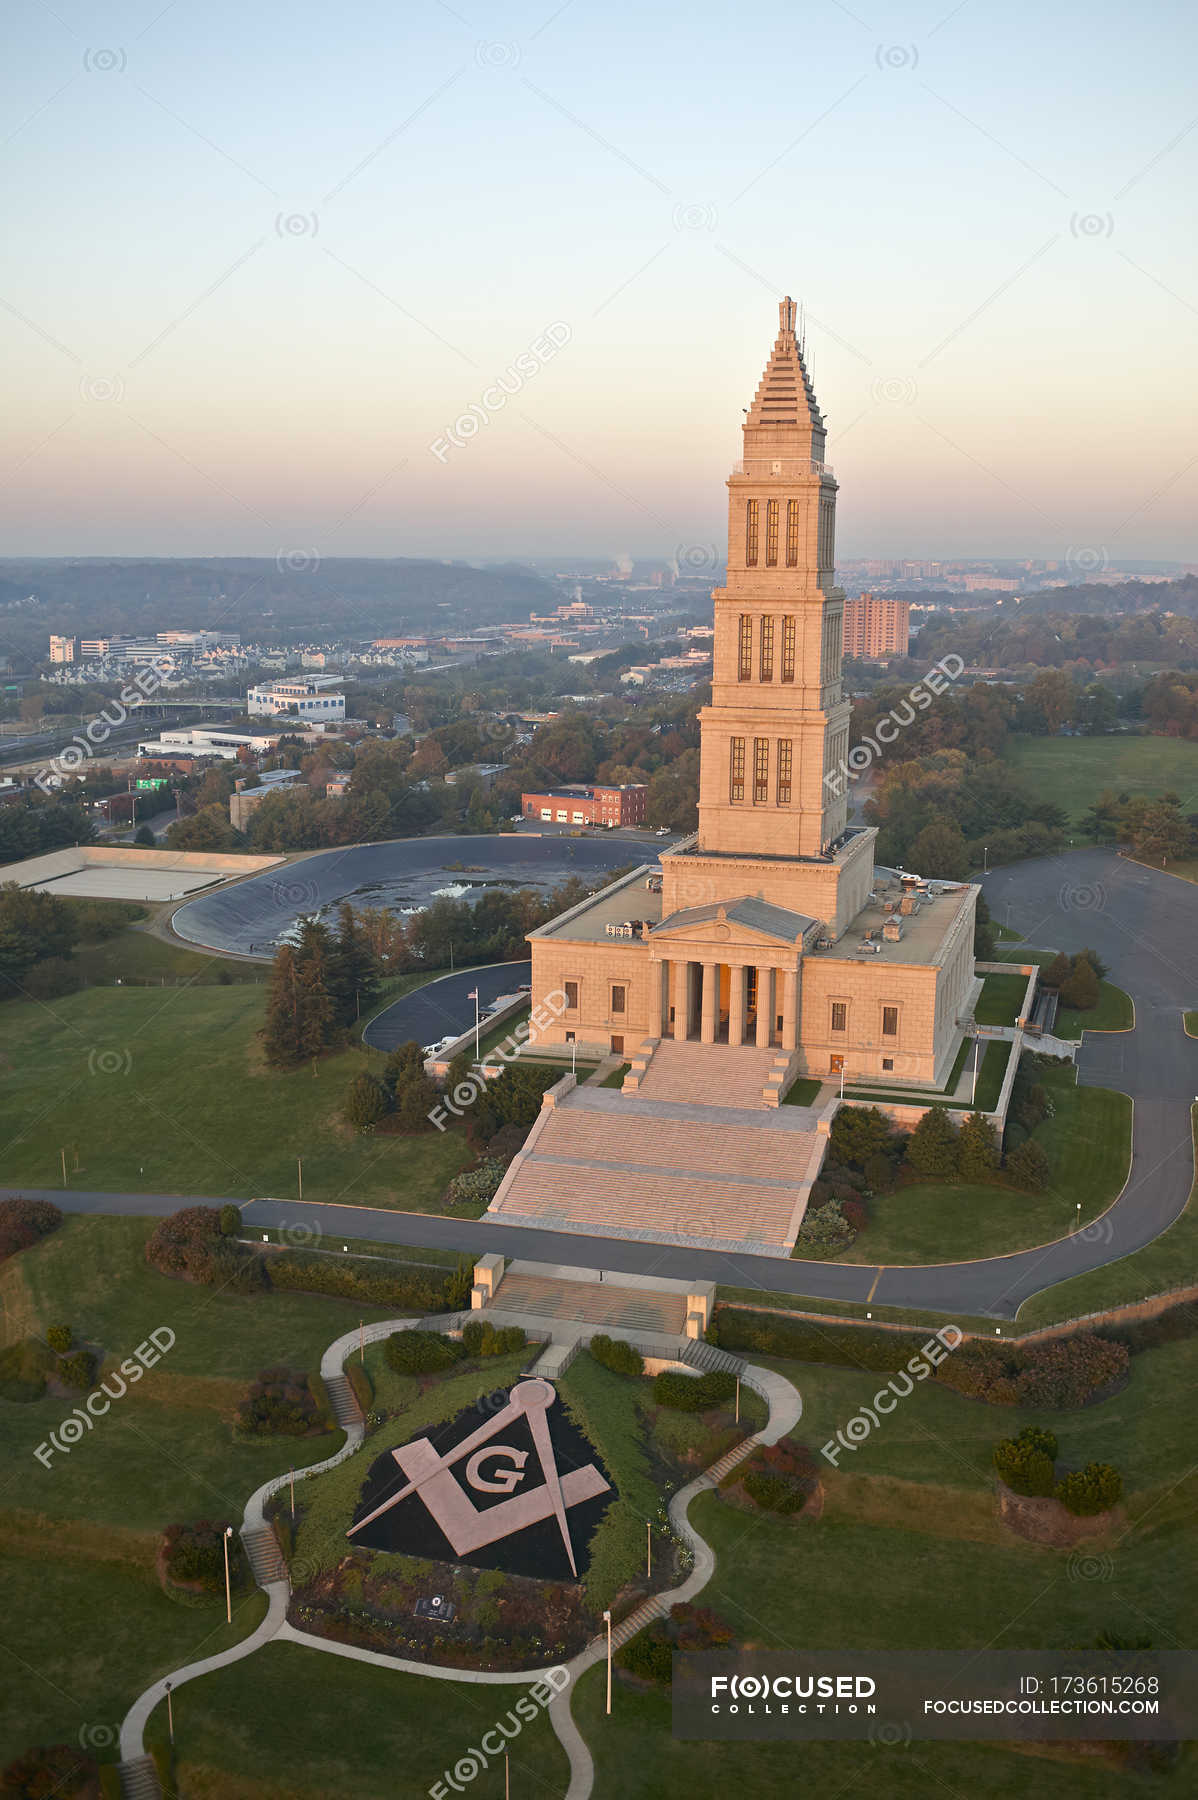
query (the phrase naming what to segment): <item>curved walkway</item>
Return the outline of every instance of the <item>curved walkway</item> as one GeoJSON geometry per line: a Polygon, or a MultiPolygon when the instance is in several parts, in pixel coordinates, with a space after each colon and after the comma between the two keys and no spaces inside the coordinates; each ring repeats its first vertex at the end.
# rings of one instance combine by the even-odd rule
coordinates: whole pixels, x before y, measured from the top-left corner
{"type": "MultiPolygon", "coordinates": [[[[132,1705],[120,1728],[120,1752],[122,1765],[144,1756],[144,1730],[152,1713],[171,1689],[249,1656],[269,1641],[286,1642],[405,1673],[434,1679],[490,1685],[524,1684],[545,1677],[558,1666],[521,1671],[488,1671],[429,1665],[337,1642],[295,1629],[287,1620],[291,1583],[283,1579],[262,1584],[269,1600],[267,1614],[253,1633],[231,1649],[186,1665],[153,1683],[132,1705]]],[[[707,1584],[715,1570],[715,1555],[686,1517],[694,1496],[713,1487],[759,1445],[775,1443],[793,1429],[803,1414],[801,1396],[791,1383],[773,1370],[746,1364],[741,1379],[766,1400],[770,1416],[760,1432],[749,1436],[674,1496],[669,1505],[670,1522],[693,1554],[692,1570],[678,1587],[650,1597],[612,1631],[615,1650],[655,1619],[663,1617],[673,1605],[690,1600],[707,1584]]],[[[575,1680],[606,1656],[606,1635],[601,1633],[563,1667],[570,1678],[548,1707],[550,1721],[570,1763],[570,1781],[565,1800],[587,1800],[594,1782],[593,1759],[570,1713],[575,1680]]],[[[289,1471],[261,1485],[247,1500],[241,1534],[265,1528],[265,1502],[292,1479],[289,1471]]],[[[361,1341],[357,1328],[336,1339],[322,1355],[320,1375],[327,1382],[342,1376],[346,1359],[361,1341]]],[[[363,1423],[346,1426],[346,1443],[332,1456],[295,1473],[298,1480],[328,1471],[359,1451],[366,1437],[363,1423]]],[[[425,1321],[406,1318],[375,1323],[365,1329],[366,1341],[378,1341],[398,1330],[415,1328],[425,1321]]]]}

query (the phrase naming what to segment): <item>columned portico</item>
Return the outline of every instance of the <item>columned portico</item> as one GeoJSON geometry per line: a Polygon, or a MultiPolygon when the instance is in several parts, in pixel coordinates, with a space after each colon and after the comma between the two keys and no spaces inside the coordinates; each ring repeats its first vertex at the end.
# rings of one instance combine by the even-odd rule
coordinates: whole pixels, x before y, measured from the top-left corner
{"type": "Polygon", "coordinates": [[[728,1040],[730,1047],[741,1047],[744,1041],[746,1009],[746,989],[747,969],[742,965],[729,967],[730,985],[729,1023],[728,1040]]]}

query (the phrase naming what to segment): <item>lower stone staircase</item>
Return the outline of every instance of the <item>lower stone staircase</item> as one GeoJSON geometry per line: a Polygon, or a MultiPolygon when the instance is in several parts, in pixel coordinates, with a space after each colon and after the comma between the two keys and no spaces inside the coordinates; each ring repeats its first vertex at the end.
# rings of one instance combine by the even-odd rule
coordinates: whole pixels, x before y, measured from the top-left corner
{"type": "Polygon", "coordinates": [[[118,1763],[117,1768],[123,1800],[162,1800],[162,1791],[155,1763],[151,1756],[144,1755],[118,1763]]]}
{"type": "Polygon", "coordinates": [[[255,1580],[260,1587],[265,1587],[268,1583],[288,1580],[288,1570],[273,1529],[268,1526],[241,1532],[241,1536],[255,1580]]]}
{"type": "Polygon", "coordinates": [[[746,1366],[742,1360],[717,1347],[700,1339],[687,1341],[680,1352],[680,1360],[705,1372],[722,1371],[735,1375],[738,1379],[742,1377],[746,1366]]]}
{"type": "Polygon", "coordinates": [[[348,1378],[342,1374],[325,1379],[325,1385],[337,1424],[344,1430],[363,1422],[363,1414],[348,1378]]]}

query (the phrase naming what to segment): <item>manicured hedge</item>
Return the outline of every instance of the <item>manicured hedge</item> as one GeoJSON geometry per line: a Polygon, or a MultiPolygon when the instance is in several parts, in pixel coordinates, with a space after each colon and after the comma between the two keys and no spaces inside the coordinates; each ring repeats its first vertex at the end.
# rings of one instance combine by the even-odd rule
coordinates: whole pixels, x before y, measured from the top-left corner
{"type": "Polygon", "coordinates": [[[701,1412],[723,1404],[733,1396],[736,1386],[735,1376],[725,1371],[713,1371],[698,1377],[683,1374],[679,1371],[665,1370],[657,1376],[654,1382],[654,1400],[658,1405],[688,1412],[701,1412]]]}
{"type": "Polygon", "coordinates": [[[432,1373],[448,1368],[465,1354],[464,1346],[442,1334],[415,1330],[407,1330],[393,1333],[387,1338],[384,1349],[385,1360],[391,1369],[402,1374],[432,1373]]]}
{"type": "Polygon", "coordinates": [[[718,1307],[709,1338],[722,1348],[735,1352],[749,1352],[816,1363],[841,1364],[870,1370],[891,1371],[902,1368],[927,1340],[928,1333],[918,1335],[879,1331],[871,1328],[827,1326],[796,1317],[791,1318],[722,1305],[718,1307]]]}
{"type": "Polygon", "coordinates": [[[297,1249],[269,1254],[264,1260],[270,1285],[274,1288],[316,1292],[351,1298],[367,1304],[392,1307],[403,1312],[428,1313],[458,1309],[468,1302],[471,1274],[469,1264],[450,1274],[440,1274],[432,1267],[426,1273],[418,1269],[397,1269],[369,1258],[345,1255],[334,1257],[297,1249]]]}
{"type": "Polygon", "coordinates": [[[598,1334],[590,1340],[589,1347],[591,1356],[604,1367],[617,1374],[634,1377],[642,1376],[644,1372],[644,1359],[634,1347],[623,1340],[612,1338],[605,1334],[598,1334]]]}

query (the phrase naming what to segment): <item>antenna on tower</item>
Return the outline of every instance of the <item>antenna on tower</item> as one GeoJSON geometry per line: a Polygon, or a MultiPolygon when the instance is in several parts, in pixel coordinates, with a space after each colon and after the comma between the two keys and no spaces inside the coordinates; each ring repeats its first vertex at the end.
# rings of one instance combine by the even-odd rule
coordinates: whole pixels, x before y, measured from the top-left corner
{"type": "Polygon", "coordinates": [[[805,357],[806,346],[805,331],[805,303],[800,303],[798,344],[800,355],[805,357]]]}

